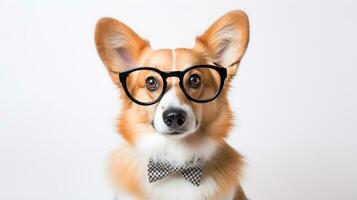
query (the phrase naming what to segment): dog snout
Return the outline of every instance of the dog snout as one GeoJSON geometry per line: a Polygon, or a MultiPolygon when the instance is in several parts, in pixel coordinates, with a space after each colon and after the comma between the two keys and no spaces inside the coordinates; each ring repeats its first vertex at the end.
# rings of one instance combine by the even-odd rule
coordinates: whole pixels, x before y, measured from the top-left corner
{"type": "Polygon", "coordinates": [[[186,113],[184,110],[176,108],[170,108],[163,112],[163,120],[166,125],[171,129],[179,129],[183,127],[185,123],[186,119],[186,113]]]}

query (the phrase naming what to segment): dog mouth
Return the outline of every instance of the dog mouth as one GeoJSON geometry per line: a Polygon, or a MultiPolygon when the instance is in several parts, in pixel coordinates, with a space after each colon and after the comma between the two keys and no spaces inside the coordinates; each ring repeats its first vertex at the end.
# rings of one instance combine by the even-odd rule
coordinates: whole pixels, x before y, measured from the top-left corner
{"type": "Polygon", "coordinates": [[[176,131],[171,131],[165,134],[172,135],[180,135],[185,133],[187,131],[183,131],[175,130],[176,131]]]}
{"type": "Polygon", "coordinates": [[[155,128],[155,124],[153,119],[151,122],[151,125],[155,131],[164,135],[180,135],[185,133],[186,132],[188,131],[186,130],[182,130],[184,129],[178,130],[177,129],[166,131],[168,132],[160,132],[155,128]]]}
{"type": "Polygon", "coordinates": [[[188,133],[190,134],[196,132],[198,129],[200,125],[200,123],[199,119],[195,118],[195,126],[193,130],[186,130],[185,128],[181,129],[173,129],[163,132],[158,131],[155,127],[155,125],[154,120],[151,121],[151,125],[156,132],[163,135],[171,135],[173,136],[178,135],[182,135],[188,133]]]}

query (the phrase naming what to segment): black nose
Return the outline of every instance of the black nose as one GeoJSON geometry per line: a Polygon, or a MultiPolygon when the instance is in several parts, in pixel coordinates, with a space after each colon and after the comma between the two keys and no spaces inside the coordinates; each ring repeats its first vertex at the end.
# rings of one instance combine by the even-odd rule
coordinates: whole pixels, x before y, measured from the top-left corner
{"type": "Polygon", "coordinates": [[[172,129],[177,129],[183,126],[185,122],[186,114],[186,112],[185,111],[180,109],[172,108],[173,109],[169,109],[163,112],[163,119],[165,124],[172,129]]]}

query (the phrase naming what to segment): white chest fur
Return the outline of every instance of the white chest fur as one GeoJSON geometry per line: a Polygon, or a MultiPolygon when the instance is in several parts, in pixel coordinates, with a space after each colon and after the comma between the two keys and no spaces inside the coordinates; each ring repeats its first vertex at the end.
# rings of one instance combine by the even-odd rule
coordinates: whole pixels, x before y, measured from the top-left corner
{"type": "MultiPolygon", "coordinates": [[[[217,189],[217,185],[215,181],[211,178],[207,178],[203,179],[200,186],[195,186],[187,181],[181,177],[177,175],[173,176],[167,177],[155,183],[146,183],[144,184],[148,193],[148,200],[202,200],[206,199],[211,196],[215,193],[217,189]]],[[[117,200],[139,200],[117,189],[117,200]]],[[[220,200],[232,200],[234,196],[234,191],[232,188],[232,191],[220,200]]]]}
{"type": "Polygon", "coordinates": [[[209,177],[204,178],[199,186],[195,186],[186,180],[182,177],[178,175],[174,176],[163,178],[165,179],[159,181],[152,184],[146,184],[147,190],[149,191],[149,195],[150,199],[155,200],[196,200],[205,199],[210,196],[211,196],[215,193],[217,189],[217,185],[215,181],[209,177]]]}

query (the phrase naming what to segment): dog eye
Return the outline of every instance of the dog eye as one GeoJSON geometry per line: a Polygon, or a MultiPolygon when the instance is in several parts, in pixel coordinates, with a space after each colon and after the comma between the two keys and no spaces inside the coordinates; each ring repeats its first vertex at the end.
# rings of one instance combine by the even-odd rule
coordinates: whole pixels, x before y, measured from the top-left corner
{"type": "Polygon", "coordinates": [[[189,85],[190,87],[195,89],[199,88],[201,84],[201,80],[199,76],[196,74],[194,74],[190,76],[188,80],[189,81],[189,85]]]}
{"type": "Polygon", "coordinates": [[[159,81],[154,77],[153,76],[149,76],[146,80],[146,85],[145,83],[146,88],[150,91],[154,91],[158,89],[160,85],[159,86],[159,81]]]}

